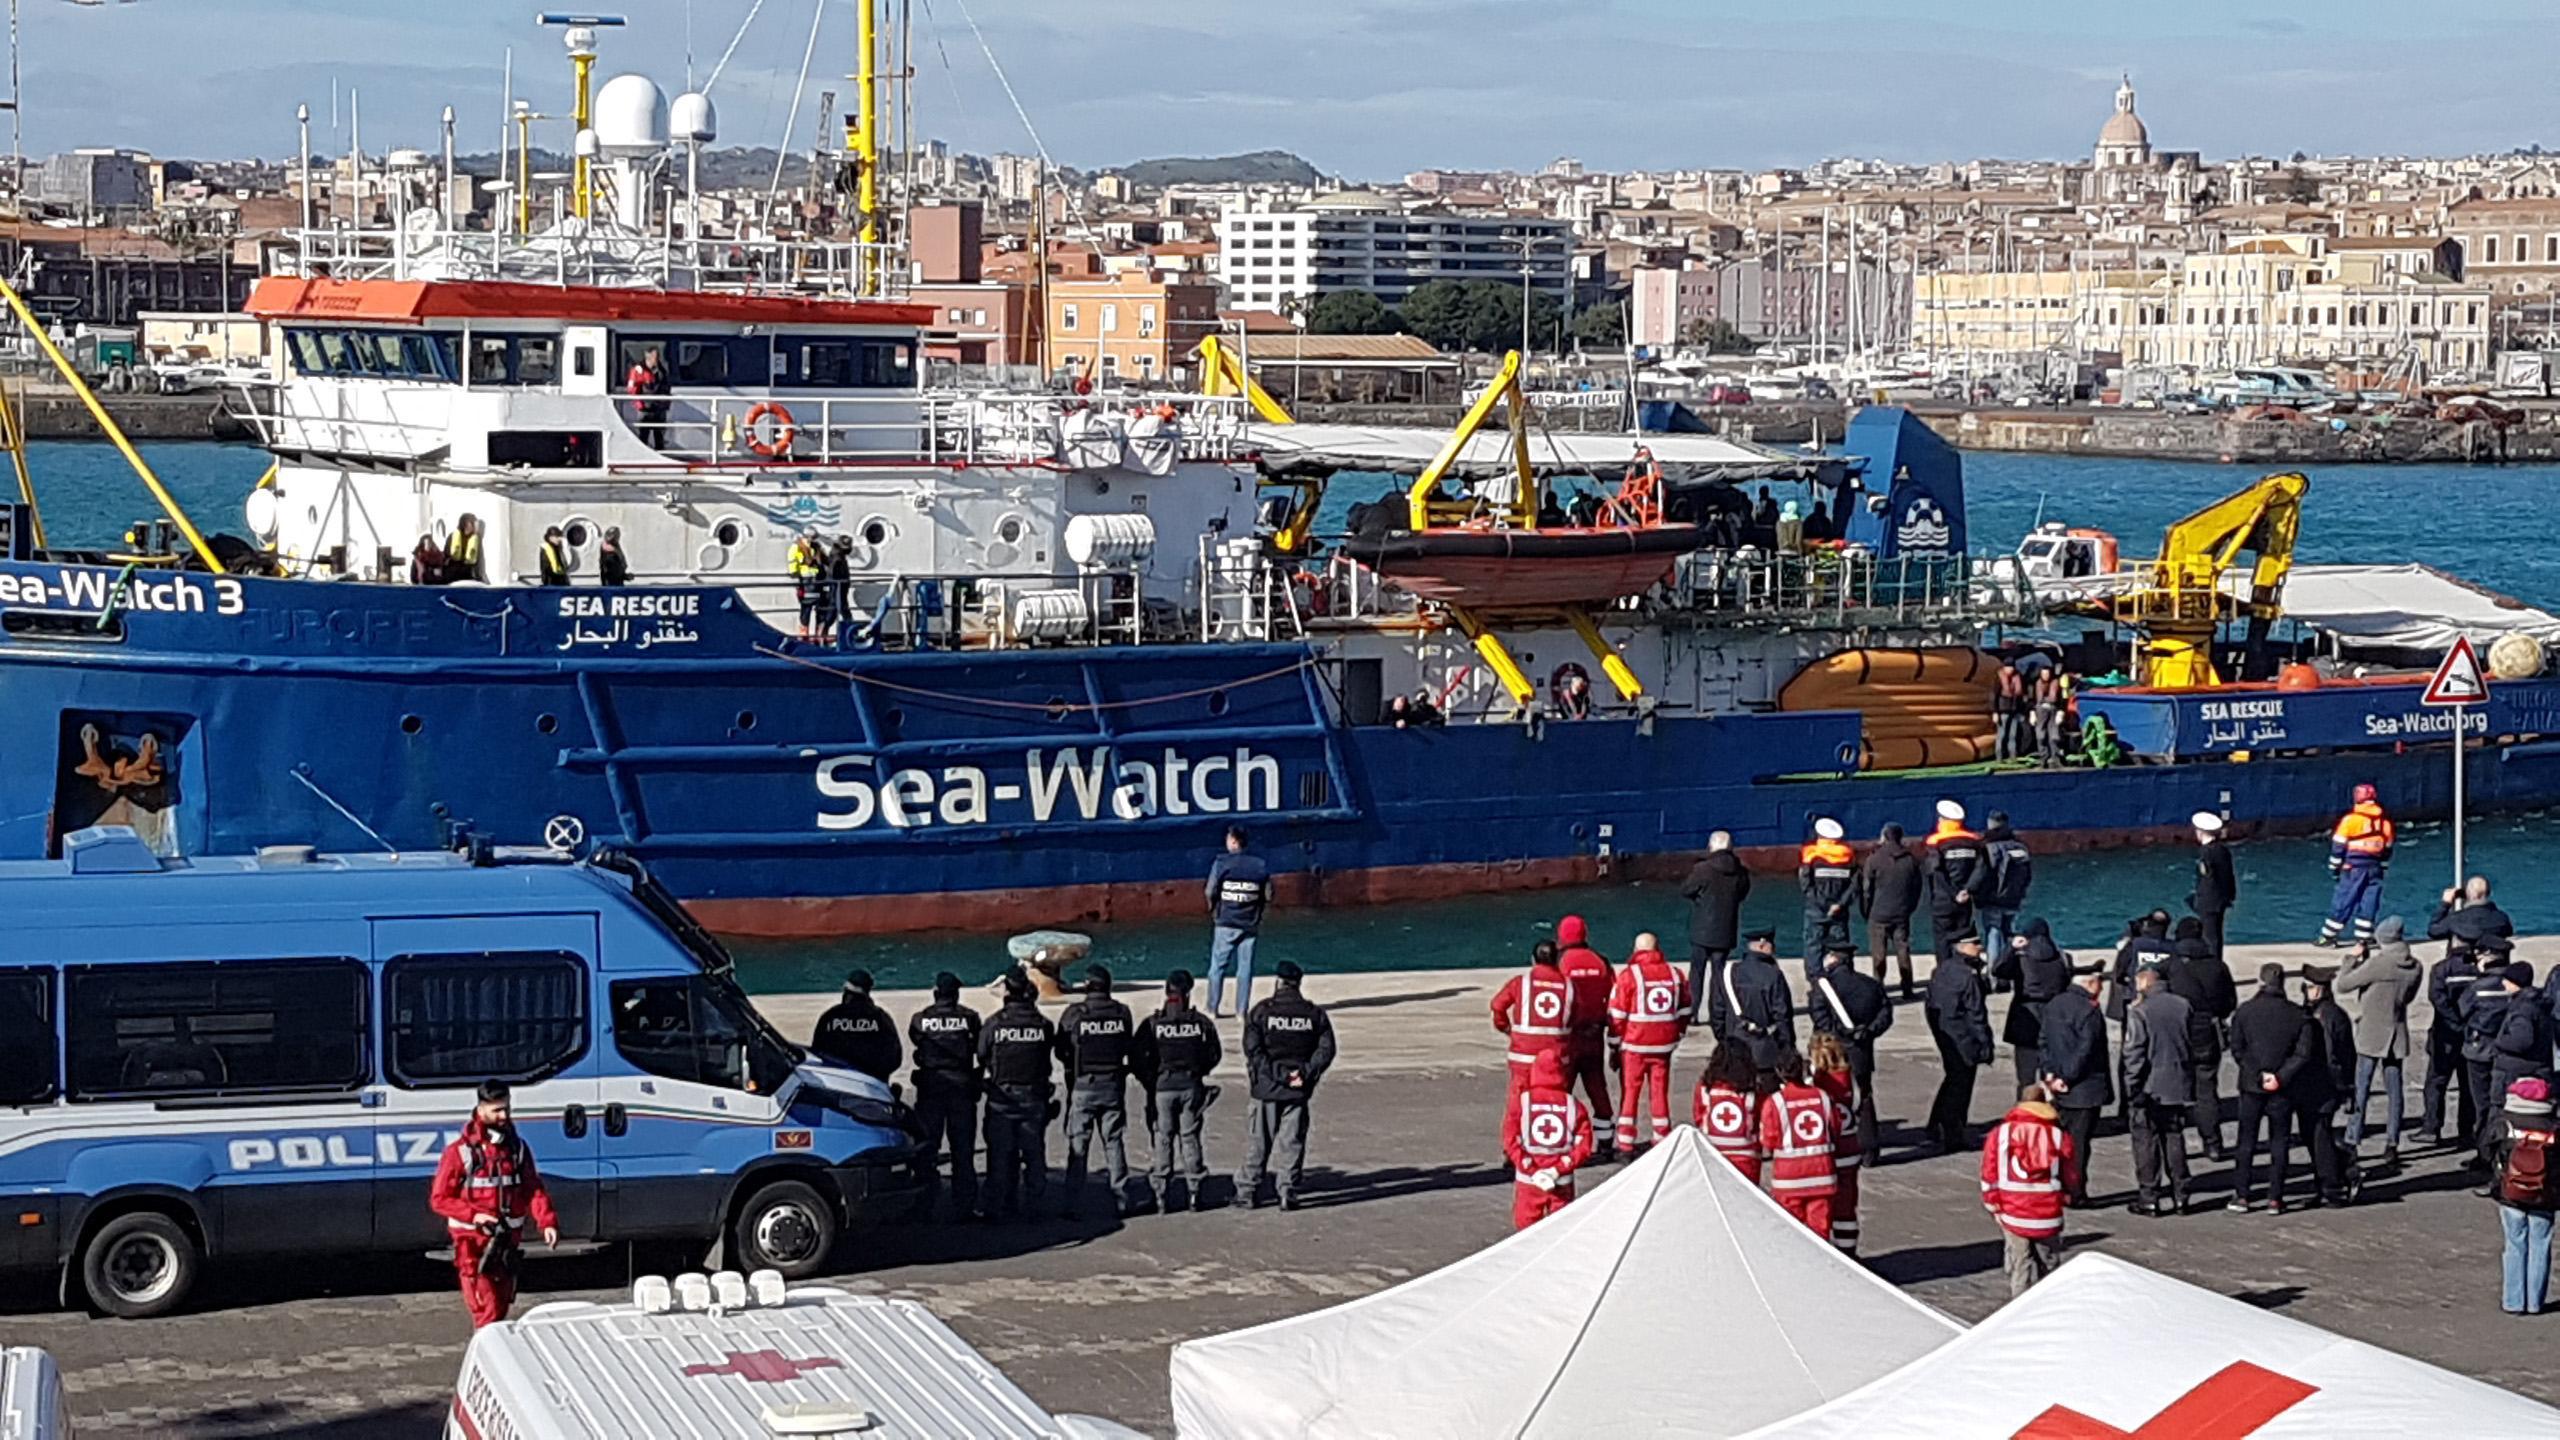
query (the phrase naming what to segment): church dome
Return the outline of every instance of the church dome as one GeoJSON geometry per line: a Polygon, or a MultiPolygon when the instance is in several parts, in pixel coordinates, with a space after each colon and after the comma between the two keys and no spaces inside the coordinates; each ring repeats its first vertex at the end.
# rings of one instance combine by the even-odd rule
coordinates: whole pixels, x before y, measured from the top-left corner
{"type": "Polygon", "coordinates": [[[2110,117],[2103,127],[2099,139],[2100,145],[2114,147],[2139,147],[2149,145],[2146,125],[2132,111],[2120,111],[2110,117]]]}

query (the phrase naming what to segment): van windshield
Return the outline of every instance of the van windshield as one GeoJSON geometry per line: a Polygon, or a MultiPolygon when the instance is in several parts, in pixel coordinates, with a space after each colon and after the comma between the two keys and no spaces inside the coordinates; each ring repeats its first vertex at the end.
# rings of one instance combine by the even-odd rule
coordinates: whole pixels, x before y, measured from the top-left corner
{"type": "Polygon", "coordinates": [[[777,1094],[800,1060],[800,1052],[776,1033],[730,979],[720,974],[697,974],[615,982],[612,988],[614,1040],[622,1056],[648,1073],[670,1079],[765,1095],[777,1094]]]}

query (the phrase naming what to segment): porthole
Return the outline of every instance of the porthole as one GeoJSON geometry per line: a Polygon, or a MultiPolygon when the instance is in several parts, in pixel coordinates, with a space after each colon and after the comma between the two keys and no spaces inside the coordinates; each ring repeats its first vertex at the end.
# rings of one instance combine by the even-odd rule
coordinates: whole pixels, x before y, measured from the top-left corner
{"type": "Polygon", "coordinates": [[[559,723],[557,716],[549,713],[545,713],[538,716],[535,722],[535,726],[538,732],[544,735],[550,735],[556,733],[559,723]]]}
{"type": "Polygon", "coordinates": [[[422,732],[423,726],[423,718],[415,714],[409,714],[403,716],[399,722],[399,727],[404,734],[414,736],[422,732]]]}
{"type": "Polygon", "coordinates": [[[996,537],[1001,544],[1012,545],[1019,544],[1026,531],[1026,526],[1020,516],[1008,515],[1000,520],[996,528],[996,537]]]}
{"type": "Polygon", "coordinates": [[[885,544],[895,532],[883,517],[873,516],[863,522],[859,534],[864,543],[875,547],[885,544]]]}
{"type": "Polygon", "coordinates": [[[745,528],[741,521],[733,519],[719,521],[713,532],[715,540],[723,547],[734,548],[745,539],[745,528]]]}
{"type": "Polygon", "coordinates": [[[572,519],[564,525],[564,537],[568,545],[574,548],[584,548],[592,542],[595,533],[589,521],[582,519],[572,519]]]}
{"type": "Polygon", "coordinates": [[[1207,711],[1213,717],[1222,717],[1228,713],[1230,706],[1230,700],[1227,692],[1221,690],[1212,692],[1207,698],[1207,711]]]}
{"type": "Polygon", "coordinates": [[[757,727],[758,719],[756,712],[749,710],[743,710],[736,715],[735,728],[740,731],[752,731],[757,727]]]}

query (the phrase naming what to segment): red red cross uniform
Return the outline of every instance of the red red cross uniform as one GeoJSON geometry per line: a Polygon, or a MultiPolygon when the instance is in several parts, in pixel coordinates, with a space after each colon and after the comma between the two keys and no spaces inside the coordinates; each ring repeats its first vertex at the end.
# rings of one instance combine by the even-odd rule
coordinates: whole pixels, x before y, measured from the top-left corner
{"type": "Polygon", "coordinates": [[[1558,923],[1559,969],[1566,977],[1572,992],[1571,1039],[1568,1079],[1585,1096],[1593,1112],[1595,1129],[1605,1149],[1614,1129],[1607,1046],[1609,1030],[1608,1013],[1615,972],[1609,960],[1587,945],[1587,927],[1579,916],[1566,916],[1558,923]]]}
{"type": "Polygon", "coordinates": [[[1830,1237],[1832,1200],[1838,1188],[1833,1157],[1837,1131],[1832,1098],[1809,1086],[1788,1082],[1761,1102],[1760,1140],[1767,1159],[1768,1187],[1773,1198],[1821,1237],[1830,1237]]]}
{"type": "Polygon", "coordinates": [[[1525,1228],[1573,1199],[1575,1171],[1592,1155],[1594,1136],[1589,1110],[1569,1092],[1561,1054],[1550,1052],[1535,1059],[1529,1084],[1508,1102],[1503,1149],[1515,1169],[1514,1228],[1525,1228]]]}
{"type": "Polygon", "coordinates": [[[1986,1137],[1979,1175],[1984,1204],[2002,1230],[2030,1240],[2057,1239],[2064,1227],[2064,1198],[2079,1181],[2079,1162],[2072,1138],[2061,1130],[2052,1107],[2023,1101],[1986,1137]]]}
{"type": "Polygon", "coordinates": [[[1660,1142],[1672,1126],[1669,1095],[1671,1059],[1685,1030],[1692,1002],[1685,980],[1657,951],[1638,951],[1618,973],[1609,1002],[1608,1024],[1622,1055],[1621,1103],[1616,1136],[1621,1149],[1631,1149],[1638,1143],[1637,1114],[1640,1107],[1648,1109],[1651,1121],[1650,1142],[1660,1142]]]}
{"type": "Polygon", "coordinates": [[[445,1219],[462,1293],[476,1329],[505,1318],[515,1299],[516,1277],[512,1274],[482,1274],[480,1264],[488,1242],[473,1219],[478,1214],[493,1215],[520,1237],[529,1218],[537,1230],[555,1230],[559,1222],[528,1147],[512,1134],[502,1141],[488,1135],[476,1115],[442,1155],[430,1192],[430,1208],[445,1219]]]}
{"type": "Polygon", "coordinates": [[[1563,1062],[1571,1036],[1573,1001],[1571,983],[1559,969],[1533,965],[1528,971],[1507,981],[1494,998],[1492,1009],[1494,1027],[1509,1038],[1509,1099],[1515,1099],[1529,1084],[1529,1069],[1539,1055],[1553,1053],[1563,1062]]]}
{"type": "Polygon", "coordinates": [[[1845,1071],[1826,1071],[1813,1077],[1814,1086],[1833,1099],[1834,1139],[1833,1161],[1836,1185],[1832,1200],[1830,1236],[1836,1248],[1854,1256],[1859,1244],[1858,1209],[1863,1156],[1862,1143],[1855,1121],[1853,1076],[1845,1071]]]}
{"type": "Polygon", "coordinates": [[[1701,1080],[1694,1097],[1694,1122],[1704,1133],[1711,1147],[1752,1183],[1758,1185],[1763,1168],[1754,1097],[1747,1091],[1732,1089],[1711,1081],[1701,1080]]]}

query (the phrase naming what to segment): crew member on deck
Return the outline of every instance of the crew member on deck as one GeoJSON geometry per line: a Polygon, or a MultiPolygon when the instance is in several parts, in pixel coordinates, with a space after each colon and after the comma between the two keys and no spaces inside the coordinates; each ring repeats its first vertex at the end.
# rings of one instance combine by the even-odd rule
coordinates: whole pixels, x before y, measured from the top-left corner
{"type": "Polygon", "coordinates": [[[570,584],[567,544],[561,527],[555,525],[547,528],[542,537],[539,556],[539,583],[544,586],[566,586],[570,584]]]}
{"type": "Polygon", "coordinates": [[[442,574],[442,583],[465,581],[486,583],[482,541],[482,525],[476,515],[466,512],[459,516],[452,543],[447,549],[442,574]]]}

